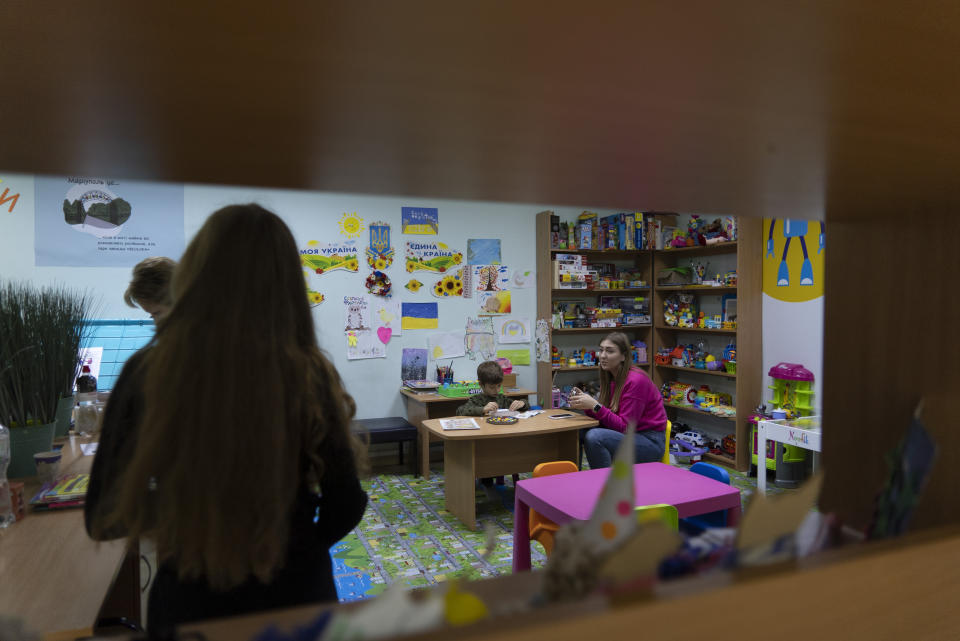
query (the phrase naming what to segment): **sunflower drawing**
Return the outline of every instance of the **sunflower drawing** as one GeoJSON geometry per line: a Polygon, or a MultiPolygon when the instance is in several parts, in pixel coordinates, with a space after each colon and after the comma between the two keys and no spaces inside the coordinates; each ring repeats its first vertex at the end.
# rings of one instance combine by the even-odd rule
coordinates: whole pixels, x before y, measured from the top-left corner
{"type": "Polygon", "coordinates": [[[449,297],[462,295],[463,289],[462,281],[455,275],[448,275],[438,281],[434,286],[434,294],[439,297],[449,297]]]}
{"type": "Polygon", "coordinates": [[[324,302],[325,298],[323,294],[309,289],[307,293],[308,297],[308,302],[312,305],[318,305],[323,302],[324,302]]]}
{"type": "Polygon", "coordinates": [[[358,261],[354,256],[346,261],[346,268],[350,271],[358,271],[358,261]]]}
{"type": "Polygon", "coordinates": [[[417,267],[417,261],[412,259],[407,259],[406,264],[406,271],[410,272],[411,274],[417,267]]]}
{"type": "Polygon", "coordinates": [[[453,254],[452,258],[453,264],[459,264],[462,262],[463,258],[462,253],[458,252],[454,254],[453,254]]]}
{"type": "Polygon", "coordinates": [[[413,292],[418,292],[423,284],[423,283],[415,279],[411,279],[405,286],[407,289],[413,292]]]}

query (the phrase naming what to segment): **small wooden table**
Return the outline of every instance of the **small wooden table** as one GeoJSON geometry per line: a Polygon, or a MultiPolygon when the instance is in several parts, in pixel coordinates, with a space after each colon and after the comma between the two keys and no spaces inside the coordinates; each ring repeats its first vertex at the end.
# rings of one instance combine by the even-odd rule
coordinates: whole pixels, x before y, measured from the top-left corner
{"type": "MultiPolygon", "coordinates": [[[[513,572],[530,570],[529,508],[560,525],[576,520],[585,521],[590,518],[609,474],[610,467],[592,470],[527,479],[518,484],[515,492],[513,572]]],[[[739,489],[678,467],[656,462],[634,464],[635,505],[669,504],[676,506],[680,518],[727,509],[729,526],[734,527],[739,523],[741,502],[739,489]]]]}
{"type": "MultiPolygon", "coordinates": [[[[54,632],[68,630],[75,631],[73,637],[91,635],[101,607],[117,576],[125,557],[126,540],[97,542],[90,539],[85,529],[83,509],[66,508],[60,511],[34,512],[29,508],[26,517],[0,532],[0,613],[22,617],[27,628],[47,636],[54,632]]],[[[81,443],[95,442],[95,438],[70,437],[63,445],[60,474],[89,472],[94,456],[82,456],[81,443]]],[[[29,501],[41,487],[37,477],[25,478],[24,500],[29,501]]]]}
{"type": "MultiPolygon", "coordinates": [[[[424,430],[422,424],[426,420],[454,416],[458,407],[466,402],[468,398],[452,398],[433,393],[417,393],[402,387],[400,391],[404,398],[407,414],[407,420],[418,429],[420,471],[424,479],[429,478],[429,454],[430,442],[438,440],[424,430]]],[[[532,390],[521,388],[506,388],[504,394],[509,397],[526,400],[531,395],[536,394],[536,390],[532,390]]]]}
{"type": "Polygon", "coordinates": [[[598,426],[598,421],[583,416],[561,419],[550,419],[549,414],[566,413],[562,410],[548,410],[543,413],[511,425],[489,425],[483,417],[474,417],[481,429],[443,431],[439,418],[426,420],[421,423],[430,436],[444,441],[445,507],[459,518],[471,529],[476,529],[475,478],[505,475],[530,472],[540,463],[561,460],[578,461],[579,448],[578,430],[598,426]]]}

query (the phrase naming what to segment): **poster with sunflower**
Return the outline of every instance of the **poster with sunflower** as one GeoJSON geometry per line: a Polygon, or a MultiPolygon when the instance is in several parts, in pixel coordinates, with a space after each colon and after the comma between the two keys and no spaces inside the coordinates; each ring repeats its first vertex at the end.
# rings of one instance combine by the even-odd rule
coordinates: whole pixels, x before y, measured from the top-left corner
{"type": "Polygon", "coordinates": [[[310,240],[306,247],[300,249],[301,263],[306,269],[316,274],[324,274],[336,270],[342,270],[357,272],[359,268],[357,245],[355,239],[338,243],[322,243],[315,240],[310,240]]]}
{"type": "Polygon", "coordinates": [[[446,298],[459,297],[463,296],[464,290],[464,285],[462,277],[464,271],[462,268],[455,273],[449,274],[437,281],[431,289],[433,296],[439,298],[446,298]]]}
{"type": "Polygon", "coordinates": [[[444,273],[463,262],[463,253],[453,249],[443,243],[430,241],[407,241],[405,255],[406,271],[410,273],[417,271],[427,271],[437,273],[444,273]]]}

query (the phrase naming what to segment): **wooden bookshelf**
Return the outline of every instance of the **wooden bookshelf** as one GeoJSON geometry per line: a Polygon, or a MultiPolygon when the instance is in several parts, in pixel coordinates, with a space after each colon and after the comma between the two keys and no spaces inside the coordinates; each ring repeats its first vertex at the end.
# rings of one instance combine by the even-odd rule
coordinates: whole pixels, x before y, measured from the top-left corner
{"type": "MultiPolygon", "coordinates": [[[[616,262],[640,274],[646,283],[653,283],[652,250],[577,250],[555,249],[550,247],[550,218],[552,211],[538,213],[536,223],[537,318],[552,320],[553,301],[582,298],[591,305],[601,296],[645,297],[650,299],[650,314],[654,313],[652,287],[615,289],[562,289],[553,287],[553,259],[558,254],[575,254],[585,256],[591,263],[616,262]]],[[[556,338],[564,337],[565,341],[558,347],[565,351],[578,336],[585,337],[579,347],[595,347],[600,335],[616,331],[625,333],[633,340],[642,340],[647,344],[648,355],[652,353],[652,322],[648,324],[613,327],[567,328],[551,329],[551,354],[556,338]]],[[[564,386],[563,377],[570,376],[570,372],[597,371],[598,367],[553,368],[551,363],[538,363],[537,368],[538,382],[537,386],[540,403],[543,407],[550,407],[552,400],[552,388],[556,379],[558,386],[564,386]]],[[[649,361],[638,366],[650,370],[649,361]]]]}
{"type": "Polygon", "coordinates": [[[737,335],[737,329],[717,329],[681,327],[677,327],[662,325],[657,325],[655,329],[660,330],[669,331],[690,332],[704,334],[720,334],[737,335]]]}
{"type": "Polygon", "coordinates": [[[663,365],[657,364],[657,368],[667,369],[698,374],[703,374],[713,376],[720,376],[730,378],[736,378],[736,373],[728,373],[724,371],[714,371],[703,369],[684,367],[669,365],[663,365]]]}
{"type": "Polygon", "coordinates": [[[649,295],[652,291],[651,287],[643,288],[604,289],[552,289],[550,294],[554,297],[562,297],[569,296],[573,297],[601,295],[625,296],[638,295],[649,295]]]}
{"type": "Polygon", "coordinates": [[[613,327],[600,327],[578,328],[570,328],[552,329],[552,333],[557,334],[595,333],[607,333],[617,331],[629,332],[634,329],[649,329],[652,324],[644,324],[640,325],[636,325],[613,327]]]}
{"type": "MultiPolygon", "coordinates": [[[[691,408],[665,405],[680,411],[686,416],[704,416],[709,420],[735,424],[734,431],[738,446],[735,460],[710,454],[720,463],[733,466],[742,471],[748,470],[750,465],[750,433],[746,408],[753,407],[759,401],[762,384],[762,281],[762,220],[738,217],[738,241],[698,247],[656,250],[653,254],[653,298],[651,308],[654,325],[651,359],[660,348],[695,342],[695,336],[727,336],[737,347],[737,374],[688,368],[659,365],[652,368],[652,378],[658,386],[672,380],[691,382],[690,374],[718,377],[717,381],[730,380],[735,384],[734,403],[740,410],[735,418],[720,417],[691,408]],[[709,329],[673,327],[664,325],[663,312],[666,297],[678,293],[692,294],[698,298],[703,297],[734,295],[737,299],[737,329],[709,329]],[[654,278],[660,270],[684,264],[697,257],[734,255],[737,273],[737,286],[719,287],[691,284],[659,286],[654,278]]],[[[713,270],[707,269],[707,276],[711,278],[713,270]]]]}
{"type": "Polygon", "coordinates": [[[702,411],[691,406],[676,405],[668,403],[664,403],[664,408],[679,410],[686,413],[690,413],[720,421],[734,421],[738,420],[734,417],[721,416],[702,411]]]}
{"type": "Polygon", "coordinates": [[[718,294],[716,295],[728,294],[737,292],[737,286],[717,286],[695,285],[677,285],[675,286],[658,286],[657,289],[663,292],[691,292],[705,294],[718,294]]]}

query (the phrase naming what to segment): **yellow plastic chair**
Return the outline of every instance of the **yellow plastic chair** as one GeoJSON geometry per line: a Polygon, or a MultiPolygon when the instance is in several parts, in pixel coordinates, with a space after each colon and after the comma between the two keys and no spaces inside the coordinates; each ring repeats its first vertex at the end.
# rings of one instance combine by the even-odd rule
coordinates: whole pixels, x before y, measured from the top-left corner
{"type": "Polygon", "coordinates": [[[672,425],[671,421],[668,418],[665,431],[665,451],[661,462],[665,464],[670,464],[670,444],[672,425]]]}
{"type": "Polygon", "coordinates": [[[635,511],[638,523],[642,525],[649,522],[660,521],[676,532],[679,527],[679,520],[677,508],[669,504],[652,504],[654,505],[636,506],[635,511]]]}
{"type": "MultiPolygon", "coordinates": [[[[529,512],[529,538],[539,542],[544,548],[545,554],[549,557],[552,552],[554,541],[554,536],[559,527],[556,523],[540,514],[531,508],[529,512]]],[[[538,464],[533,471],[534,478],[558,474],[577,472],[579,467],[572,461],[555,461],[538,464]]]]}

